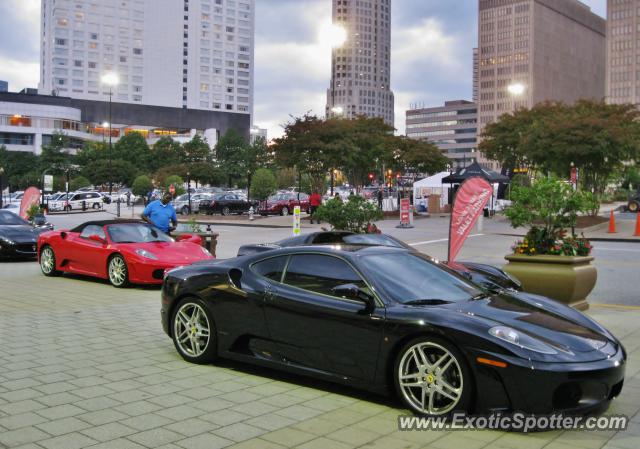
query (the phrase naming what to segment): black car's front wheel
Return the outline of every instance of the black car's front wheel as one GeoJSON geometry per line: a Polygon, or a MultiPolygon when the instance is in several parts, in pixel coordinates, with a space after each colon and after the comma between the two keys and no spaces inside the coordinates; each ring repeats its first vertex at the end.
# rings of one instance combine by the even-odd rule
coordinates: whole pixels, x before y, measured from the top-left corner
{"type": "Polygon", "coordinates": [[[175,346],[180,355],[188,362],[199,364],[204,364],[212,362],[216,358],[217,352],[215,337],[215,325],[211,314],[202,300],[195,298],[185,298],[176,306],[172,316],[171,322],[172,336],[175,346]]]}
{"type": "Polygon", "coordinates": [[[223,216],[228,216],[230,213],[230,208],[228,206],[224,206],[222,209],[222,212],[221,212],[223,216]]]}
{"type": "Polygon", "coordinates": [[[452,344],[436,337],[421,337],[408,342],[401,350],[395,363],[394,380],[397,392],[401,399],[411,410],[420,414],[433,416],[446,415],[456,410],[468,410],[470,401],[472,386],[469,369],[463,356],[452,344]]]}

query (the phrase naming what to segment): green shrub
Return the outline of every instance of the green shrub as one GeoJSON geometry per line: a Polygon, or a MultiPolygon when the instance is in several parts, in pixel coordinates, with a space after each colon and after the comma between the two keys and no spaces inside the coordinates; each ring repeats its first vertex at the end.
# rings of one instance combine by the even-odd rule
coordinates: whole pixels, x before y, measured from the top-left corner
{"type": "Polygon", "coordinates": [[[85,177],[81,176],[79,176],[72,179],[71,179],[69,187],[70,191],[74,191],[84,187],[88,187],[91,186],[91,182],[85,177]]]}
{"type": "Polygon", "coordinates": [[[348,198],[348,201],[344,202],[340,198],[335,198],[327,201],[318,208],[315,215],[316,219],[329,223],[333,230],[344,230],[359,233],[366,233],[369,224],[377,220],[382,219],[383,215],[382,211],[373,204],[359,196],[353,195],[348,198]]]}
{"type": "Polygon", "coordinates": [[[250,195],[252,199],[264,200],[265,199],[277,191],[277,181],[276,177],[271,170],[261,168],[256,171],[252,178],[250,189],[250,195]]]}
{"type": "Polygon", "coordinates": [[[136,177],[133,183],[131,188],[133,193],[138,196],[144,196],[153,189],[153,184],[150,178],[144,174],[140,176],[136,177]]]}

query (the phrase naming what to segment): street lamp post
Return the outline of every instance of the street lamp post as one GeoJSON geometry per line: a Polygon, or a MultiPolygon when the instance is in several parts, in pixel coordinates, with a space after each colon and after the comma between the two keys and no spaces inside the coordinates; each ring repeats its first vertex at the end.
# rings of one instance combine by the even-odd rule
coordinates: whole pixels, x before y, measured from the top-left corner
{"type": "Polygon", "coordinates": [[[118,74],[112,72],[104,74],[101,81],[109,87],[109,102],[108,113],[109,121],[108,119],[109,129],[109,154],[108,163],[109,185],[109,193],[111,196],[113,187],[112,174],[112,101],[113,87],[117,86],[119,82],[118,74]]]}
{"type": "Polygon", "coordinates": [[[4,169],[1,165],[0,168],[0,209],[2,209],[4,205],[3,203],[4,197],[3,189],[4,189],[3,185],[4,169]]]}
{"type": "Polygon", "coordinates": [[[191,197],[190,178],[190,171],[187,171],[187,186],[188,202],[188,206],[189,214],[191,214],[191,210],[192,206],[191,197]]]}

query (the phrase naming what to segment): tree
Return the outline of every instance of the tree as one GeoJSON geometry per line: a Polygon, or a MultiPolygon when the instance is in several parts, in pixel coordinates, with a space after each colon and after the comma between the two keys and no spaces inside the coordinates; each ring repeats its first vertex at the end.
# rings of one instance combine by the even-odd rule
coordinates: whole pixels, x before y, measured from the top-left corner
{"type": "Polygon", "coordinates": [[[505,166],[527,165],[544,173],[551,173],[563,179],[568,177],[572,163],[578,170],[581,186],[599,195],[603,193],[608,182],[623,170],[624,164],[638,159],[640,153],[640,112],[631,104],[607,104],[595,101],[581,100],[570,106],[560,103],[543,103],[529,110],[519,110],[514,113],[501,116],[499,122],[486,126],[480,149],[488,158],[496,160],[505,166]]]}
{"type": "Polygon", "coordinates": [[[182,162],[188,164],[211,161],[211,150],[207,142],[200,135],[196,134],[190,141],[183,144],[182,147],[182,162]]]}
{"type": "Polygon", "coordinates": [[[133,183],[131,188],[134,195],[141,196],[145,196],[149,191],[153,190],[153,184],[151,180],[148,176],[144,175],[139,175],[141,176],[136,177],[133,183]]]}
{"type": "Polygon", "coordinates": [[[0,145],[0,166],[2,166],[9,184],[14,188],[18,188],[22,189],[30,185],[39,185],[40,179],[39,171],[35,170],[38,164],[37,158],[32,152],[12,151],[7,150],[4,145],[0,145]]]}
{"type": "Polygon", "coordinates": [[[226,183],[226,176],[213,162],[197,162],[189,165],[189,167],[190,179],[200,183],[200,184],[219,185],[226,183]]]}
{"type": "Polygon", "coordinates": [[[85,177],[81,176],[77,176],[70,180],[69,186],[69,190],[74,191],[84,187],[88,187],[91,186],[91,182],[85,177]]]}
{"type": "Polygon", "coordinates": [[[65,150],[68,146],[68,137],[62,133],[54,133],[49,144],[42,146],[42,152],[39,158],[40,171],[43,172],[47,170],[48,174],[56,174],[61,175],[68,169],[72,162],[73,157],[65,150]]]}
{"type": "Polygon", "coordinates": [[[263,168],[261,168],[255,171],[250,189],[251,197],[256,198],[259,200],[264,200],[277,191],[277,181],[275,176],[271,170],[263,168]]]}
{"type": "Polygon", "coordinates": [[[172,184],[175,191],[175,196],[181,195],[181,194],[185,193],[184,183],[183,179],[179,176],[175,175],[170,175],[172,176],[167,177],[165,181],[165,191],[169,192],[172,184]]]}
{"type": "Polygon", "coordinates": [[[178,164],[184,161],[186,157],[184,149],[180,143],[175,141],[170,136],[163,136],[154,144],[151,150],[151,159],[148,168],[149,171],[153,172],[163,167],[178,164]]]}
{"type": "MultiPolygon", "coordinates": [[[[125,160],[131,163],[137,170],[144,171],[148,171],[152,158],[152,153],[143,135],[138,132],[129,132],[120,138],[113,146],[113,152],[111,156],[112,161],[115,159],[125,160]]],[[[108,149],[106,157],[108,158],[108,149]]]]}
{"type": "Polygon", "coordinates": [[[220,168],[227,176],[227,185],[231,186],[237,183],[239,179],[246,177],[245,163],[245,159],[247,155],[249,145],[241,134],[236,130],[231,128],[220,138],[215,147],[216,158],[220,168]]]}
{"type": "Polygon", "coordinates": [[[375,205],[369,202],[362,197],[357,195],[353,195],[345,202],[336,198],[327,201],[319,207],[315,214],[315,218],[329,223],[334,230],[340,230],[351,231],[357,233],[366,233],[368,229],[369,224],[384,217],[382,211],[375,205]]]}
{"type": "Polygon", "coordinates": [[[81,174],[90,180],[93,185],[105,185],[111,180],[118,184],[131,185],[138,172],[135,166],[130,161],[118,159],[111,161],[111,171],[108,160],[102,159],[92,162],[81,169],[81,174]]]}

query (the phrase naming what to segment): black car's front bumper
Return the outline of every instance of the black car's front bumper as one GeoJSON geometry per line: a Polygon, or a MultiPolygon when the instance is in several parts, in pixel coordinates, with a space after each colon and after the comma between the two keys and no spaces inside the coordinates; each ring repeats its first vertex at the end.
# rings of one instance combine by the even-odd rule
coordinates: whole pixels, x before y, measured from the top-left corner
{"type": "Polygon", "coordinates": [[[0,241],[0,258],[11,259],[29,259],[37,257],[37,242],[15,242],[10,244],[0,241]]]}
{"type": "Polygon", "coordinates": [[[535,414],[544,414],[561,413],[567,415],[579,415],[603,412],[608,406],[611,400],[620,394],[623,385],[626,362],[626,355],[622,346],[618,345],[617,352],[609,358],[592,362],[570,363],[544,363],[511,357],[507,358],[488,353],[477,352],[473,357],[474,363],[478,357],[507,362],[507,366],[503,368],[477,363],[473,364],[476,377],[477,392],[476,413],[485,413],[493,411],[520,412],[535,414]]]}

